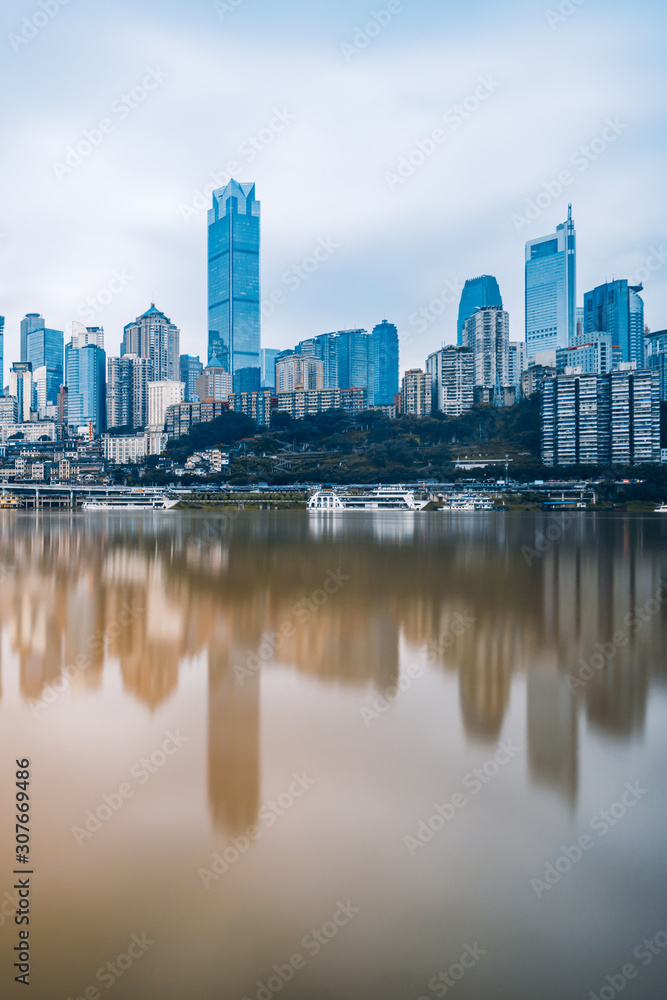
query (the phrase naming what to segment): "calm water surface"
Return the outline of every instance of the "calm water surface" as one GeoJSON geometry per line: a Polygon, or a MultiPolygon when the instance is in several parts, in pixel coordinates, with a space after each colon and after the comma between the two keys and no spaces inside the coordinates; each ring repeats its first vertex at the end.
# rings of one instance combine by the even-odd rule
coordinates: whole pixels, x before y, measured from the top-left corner
{"type": "Polygon", "coordinates": [[[99,995],[126,1000],[371,1000],[413,1000],[452,995],[463,1000],[663,999],[667,969],[667,667],[664,650],[667,633],[667,518],[583,515],[563,524],[558,514],[396,514],[337,517],[287,513],[36,516],[6,511],[0,517],[1,726],[2,744],[0,995],[55,1000],[99,995]],[[13,983],[14,758],[32,758],[31,990],[13,983]]]}

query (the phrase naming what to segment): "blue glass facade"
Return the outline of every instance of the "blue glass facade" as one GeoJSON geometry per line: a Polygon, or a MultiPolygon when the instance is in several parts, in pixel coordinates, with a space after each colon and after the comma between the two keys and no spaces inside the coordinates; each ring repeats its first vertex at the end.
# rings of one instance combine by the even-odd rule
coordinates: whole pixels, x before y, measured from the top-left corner
{"type": "Polygon", "coordinates": [[[255,184],[240,184],[232,180],[225,188],[213,191],[213,207],[208,213],[208,360],[216,356],[233,376],[239,369],[260,367],[261,306],[260,297],[260,203],[255,200],[255,184]]]}
{"type": "Polygon", "coordinates": [[[625,278],[598,286],[584,295],[584,330],[587,337],[599,332],[611,334],[613,345],[620,347],[623,362],[636,362],[637,369],[643,369],[645,365],[644,305],[639,293],[642,289],[642,285],[630,286],[625,278]]]}
{"type": "Polygon", "coordinates": [[[542,351],[568,347],[574,340],[576,333],[576,234],[570,206],[567,221],[557,227],[556,233],[526,243],[525,284],[526,351],[529,358],[542,351]]]}
{"type": "Polygon", "coordinates": [[[259,392],[261,387],[261,371],[259,367],[249,367],[238,369],[233,376],[233,391],[236,393],[248,393],[259,392]]]}
{"type": "Polygon", "coordinates": [[[64,336],[62,331],[54,330],[41,327],[30,332],[27,337],[28,362],[31,364],[33,372],[42,367],[46,367],[46,404],[56,405],[60,386],[64,383],[63,360],[63,352],[64,336]]]}
{"type": "Polygon", "coordinates": [[[365,330],[352,330],[340,331],[337,336],[338,356],[338,384],[340,389],[361,388],[367,390],[367,402],[368,406],[374,405],[374,362],[373,339],[365,330]]]}
{"type": "Polygon", "coordinates": [[[504,307],[497,279],[493,276],[483,275],[466,281],[461,297],[459,308],[457,327],[457,346],[463,346],[463,329],[466,321],[472,316],[476,309],[491,306],[504,307]]]}
{"type": "Polygon", "coordinates": [[[28,313],[22,320],[20,326],[20,362],[28,362],[28,344],[27,339],[29,334],[35,330],[45,327],[45,319],[38,313],[28,313]]]}
{"type": "Polygon", "coordinates": [[[301,342],[295,347],[295,353],[315,358],[323,362],[323,389],[339,388],[338,355],[338,335],[333,332],[320,335],[301,342]]]}
{"type": "Polygon", "coordinates": [[[68,423],[70,427],[77,428],[89,423],[93,424],[95,434],[102,434],[106,428],[106,355],[104,349],[96,345],[91,344],[78,348],[68,344],[65,350],[66,383],[68,390],[68,423]]]}
{"type": "Polygon", "coordinates": [[[179,367],[180,369],[180,381],[184,383],[184,402],[199,402],[196,390],[196,383],[199,376],[203,370],[203,365],[199,356],[181,355],[179,367]]]}
{"type": "Polygon", "coordinates": [[[277,349],[266,349],[262,348],[260,351],[261,388],[275,389],[275,363],[276,359],[281,352],[277,349]]]}
{"type": "Polygon", "coordinates": [[[5,318],[4,316],[0,316],[0,390],[4,385],[4,334],[5,318]]]}
{"type": "Polygon", "coordinates": [[[399,345],[398,332],[396,326],[384,320],[381,324],[375,326],[372,333],[373,345],[374,405],[393,405],[394,397],[399,391],[399,345]]]}

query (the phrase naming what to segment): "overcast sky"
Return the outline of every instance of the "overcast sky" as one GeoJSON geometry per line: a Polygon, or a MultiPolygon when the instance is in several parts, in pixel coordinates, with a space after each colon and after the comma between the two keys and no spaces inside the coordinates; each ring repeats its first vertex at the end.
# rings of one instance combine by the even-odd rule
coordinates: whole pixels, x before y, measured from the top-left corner
{"type": "Polygon", "coordinates": [[[457,291],[465,279],[485,272],[497,276],[510,318],[511,339],[522,339],[524,242],[554,230],[572,201],[578,239],[578,295],[608,278],[651,275],[645,285],[646,321],[654,330],[667,327],[667,187],[665,183],[667,14],[660,0],[523,0],[451,2],[447,0],[339,0],[335,3],[277,0],[68,0],[5,0],[0,9],[4,50],[0,70],[3,99],[0,313],[6,315],[4,380],[18,353],[19,321],[29,311],[42,312],[49,326],[65,329],[73,319],[105,327],[107,352],[117,354],[124,325],[155,302],[181,329],[181,352],[206,354],[206,216],[202,191],[231,170],[238,181],[255,181],[262,209],[263,346],[285,348],[308,336],[353,326],[369,328],[386,316],[401,332],[401,368],[422,366],[429,351],[456,338],[457,291]],[[539,204],[526,219],[526,203],[540,195],[539,204]],[[67,149],[82,143],[80,163],[67,149]]]}

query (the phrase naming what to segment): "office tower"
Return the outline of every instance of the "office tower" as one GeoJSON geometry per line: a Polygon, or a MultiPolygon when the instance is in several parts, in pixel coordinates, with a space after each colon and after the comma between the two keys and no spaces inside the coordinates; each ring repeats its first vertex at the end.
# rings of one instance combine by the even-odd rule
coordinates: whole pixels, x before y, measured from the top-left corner
{"type": "Polygon", "coordinates": [[[338,370],[338,387],[342,389],[357,388],[365,388],[367,392],[367,405],[374,406],[374,363],[373,338],[363,329],[350,330],[340,331],[337,336],[338,370]]]}
{"type": "Polygon", "coordinates": [[[508,347],[508,385],[517,387],[517,397],[520,393],[521,377],[527,366],[526,346],[524,341],[510,341],[508,347]]]}
{"type": "Polygon", "coordinates": [[[488,306],[476,310],[465,322],[462,337],[464,346],[472,350],[474,359],[475,385],[487,388],[499,387],[508,385],[509,319],[508,313],[498,306],[488,306]]]}
{"type": "Polygon", "coordinates": [[[68,422],[68,391],[67,386],[64,385],[60,387],[58,395],[58,401],[57,406],[58,410],[57,421],[60,424],[66,425],[68,422]]]}
{"type": "Polygon", "coordinates": [[[275,365],[275,388],[277,393],[300,391],[312,391],[324,389],[323,364],[320,359],[296,354],[279,357],[275,365]]]}
{"type": "Polygon", "coordinates": [[[373,349],[374,397],[374,405],[392,405],[396,394],[399,390],[399,345],[398,332],[395,325],[385,321],[375,326],[372,333],[373,349]]]}
{"type": "Polygon", "coordinates": [[[575,343],[567,348],[559,348],[556,352],[556,366],[558,371],[563,371],[567,368],[579,368],[583,374],[609,374],[615,367],[613,346],[611,334],[591,334],[589,341],[584,335],[575,338],[575,343]]]}
{"type": "Polygon", "coordinates": [[[168,380],[149,382],[148,389],[148,425],[160,429],[164,427],[167,408],[172,405],[182,402],[184,394],[184,383],[168,380]]]}
{"type": "Polygon", "coordinates": [[[238,369],[260,366],[261,303],[260,298],[260,204],[255,198],[255,185],[251,183],[240,184],[232,179],[227,186],[213,192],[213,205],[208,214],[208,320],[209,324],[208,361],[217,356],[225,369],[234,376],[238,369]]]}
{"type": "Polygon", "coordinates": [[[276,349],[270,349],[262,348],[260,351],[260,362],[261,384],[261,389],[275,389],[275,363],[278,356],[281,352],[276,349]]]}
{"type": "Polygon", "coordinates": [[[314,357],[322,361],[323,367],[324,389],[339,388],[338,357],[338,335],[332,332],[316,336],[300,342],[295,348],[295,352],[304,356],[314,357]]]}
{"type": "Polygon", "coordinates": [[[180,376],[180,357],[179,350],[180,332],[177,326],[152,304],[149,310],[124,328],[124,334],[121,346],[121,355],[132,354],[151,360],[155,380],[177,381],[180,376]]]}
{"type": "Polygon", "coordinates": [[[259,367],[246,367],[237,369],[233,376],[233,381],[234,391],[239,392],[259,392],[261,387],[261,371],[259,367]]]}
{"type": "Polygon", "coordinates": [[[108,357],[107,362],[107,425],[108,429],[123,427],[130,427],[132,422],[132,360],[137,355],[125,355],[121,357],[108,357]]]}
{"type": "Polygon", "coordinates": [[[419,416],[431,415],[432,407],[432,381],[430,373],[414,369],[405,372],[402,383],[401,392],[401,413],[419,416]]]}
{"type": "Polygon", "coordinates": [[[651,332],[646,339],[646,364],[649,369],[658,371],[660,376],[660,399],[667,402],[667,330],[656,331],[651,332]]]}
{"type": "Polygon", "coordinates": [[[459,308],[457,327],[457,346],[463,346],[463,330],[466,320],[473,314],[476,309],[491,306],[504,307],[498,283],[496,278],[488,275],[483,275],[466,281],[461,296],[459,308]]]}
{"type": "Polygon", "coordinates": [[[18,412],[18,399],[14,396],[2,396],[0,399],[0,424],[16,423],[18,412]]]}
{"type": "Polygon", "coordinates": [[[25,362],[29,361],[27,339],[29,334],[35,330],[45,327],[45,319],[38,313],[30,313],[25,316],[20,325],[20,361],[25,362]]]}
{"type": "Polygon", "coordinates": [[[197,378],[195,389],[197,400],[204,402],[209,400],[220,401],[227,401],[232,390],[232,377],[220,363],[218,359],[213,358],[197,378]]]}
{"type": "Polygon", "coordinates": [[[39,419],[45,419],[47,414],[47,369],[45,365],[33,370],[33,400],[32,407],[37,413],[39,419]]]}
{"type": "Polygon", "coordinates": [[[63,359],[63,352],[64,336],[62,331],[48,329],[43,326],[32,330],[27,336],[27,360],[31,364],[33,373],[42,367],[46,367],[46,403],[56,405],[59,388],[64,382],[63,359]]]}
{"type": "Polygon", "coordinates": [[[566,222],[558,226],[555,233],[526,243],[525,262],[525,320],[527,355],[530,359],[542,351],[568,346],[576,332],[576,235],[570,204],[566,222]]]}
{"type": "Polygon", "coordinates": [[[432,398],[432,409],[440,411],[451,417],[458,417],[474,405],[474,353],[468,348],[449,345],[429,355],[426,362],[426,369],[430,379],[432,398]]]}
{"type": "Polygon", "coordinates": [[[180,355],[180,381],[184,383],[185,389],[185,402],[197,401],[196,384],[197,380],[203,369],[203,365],[198,356],[184,355],[180,355]]]}
{"type": "Polygon", "coordinates": [[[72,341],[65,347],[65,382],[68,392],[68,426],[75,429],[92,426],[93,435],[99,435],[106,430],[106,355],[104,349],[93,342],[77,346],[80,341],[74,332],[72,341]]]}
{"type": "Polygon", "coordinates": [[[0,315],[0,389],[2,389],[4,385],[4,335],[5,317],[0,315]]]}
{"type": "Polygon", "coordinates": [[[587,338],[596,333],[607,333],[611,335],[613,344],[621,348],[623,362],[635,362],[638,369],[644,368],[645,363],[643,301],[638,293],[642,290],[642,285],[630,286],[625,278],[600,285],[584,295],[584,333],[587,338]]]}
{"type": "Polygon", "coordinates": [[[659,372],[628,370],[598,376],[581,374],[561,375],[545,380],[542,386],[542,458],[545,465],[606,464],[632,465],[660,462],[660,431],[659,372]]]}
{"type": "Polygon", "coordinates": [[[31,416],[33,397],[32,367],[30,362],[13,362],[9,375],[9,395],[17,399],[17,421],[22,422],[29,422],[31,416]]]}

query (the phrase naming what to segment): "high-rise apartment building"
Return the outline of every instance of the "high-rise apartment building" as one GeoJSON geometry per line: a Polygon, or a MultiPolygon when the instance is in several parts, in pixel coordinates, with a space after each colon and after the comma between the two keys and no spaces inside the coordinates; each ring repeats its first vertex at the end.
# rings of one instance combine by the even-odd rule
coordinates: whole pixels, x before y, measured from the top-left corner
{"type": "Polygon", "coordinates": [[[166,412],[169,406],[183,402],[184,384],[178,381],[161,380],[148,383],[148,426],[163,429],[165,422],[166,412]]]}
{"type": "Polygon", "coordinates": [[[72,341],[65,347],[65,381],[68,391],[68,425],[75,429],[92,425],[93,433],[99,435],[106,430],[106,355],[104,349],[94,342],[86,343],[81,346],[75,346],[80,342],[74,333],[72,341]]]}
{"type": "Polygon", "coordinates": [[[597,333],[606,333],[611,335],[613,344],[620,346],[623,362],[635,362],[638,369],[645,368],[645,355],[644,304],[639,294],[642,290],[642,285],[630,286],[625,278],[598,286],[584,295],[584,334],[588,338],[597,333]]]}
{"type": "Polygon", "coordinates": [[[375,383],[373,338],[365,330],[359,329],[340,331],[337,335],[338,372],[338,385],[339,389],[362,388],[367,390],[367,405],[374,406],[374,391],[375,383]]]}
{"type": "Polygon", "coordinates": [[[324,389],[339,388],[338,355],[338,333],[330,332],[302,341],[295,347],[295,352],[309,357],[314,357],[322,361],[323,367],[324,389]]]}
{"type": "Polygon", "coordinates": [[[203,365],[199,356],[185,355],[180,355],[180,381],[184,383],[185,389],[185,402],[197,401],[196,383],[199,376],[203,370],[203,365]]]}
{"type": "Polygon", "coordinates": [[[14,362],[11,367],[9,375],[9,395],[17,399],[17,422],[30,422],[33,400],[33,389],[32,366],[28,361],[14,362]]]}
{"type": "Polygon", "coordinates": [[[135,431],[143,429],[148,423],[148,384],[153,381],[152,362],[148,359],[129,354],[121,357],[109,357],[107,364],[107,424],[108,428],[128,427],[135,431]]]}
{"type": "Polygon", "coordinates": [[[576,332],[576,236],[571,207],[569,205],[567,221],[559,226],[554,234],[526,242],[525,267],[525,319],[527,356],[531,358],[540,352],[568,346],[576,332]]]}
{"type": "Polygon", "coordinates": [[[432,379],[430,374],[421,370],[413,369],[405,372],[402,383],[401,392],[401,413],[418,416],[428,416],[432,411],[432,379]]]}
{"type": "Polygon", "coordinates": [[[270,349],[262,348],[260,351],[260,380],[262,389],[275,389],[275,363],[278,356],[281,352],[277,349],[270,349]]]}
{"type": "Polygon", "coordinates": [[[275,364],[275,387],[278,394],[288,392],[321,390],[324,388],[323,363],[318,358],[296,354],[279,357],[275,364]]]}
{"type": "Polygon", "coordinates": [[[474,353],[468,348],[449,345],[431,354],[426,360],[426,369],[430,379],[432,398],[432,408],[440,411],[451,417],[458,417],[474,405],[474,353]]]}
{"type": "Polygon", "coordinates": [[[227,401],[233,388],[231,376],[215,357],[208,364],[197,379],[195,389],[197,400],[204,402],[208,400],[221,401],[227,401]]]}
{"type": "Polygon", "coordinates": [[[45,382],[46,396],[46,403],[56,406],[59,388],[64,382],[63,356],[64,332],[47,328],[43,326],[32,330],[27,336],[27,359],[32,366],[33,373],[44,366],[46,370],[45,382]]]}
{"type": "Polygon", "coordinates": [[[29,360],[27,339],[29,334],[35,330],[46,327],[44,317],[37,313],[29,313],[21,320],[20,327],[20,362],[26,362],[29,360]]]}
{"type": "Polygon", "coordinates": [[[373,389],[374,405],[393,405],[395,395],[399,392],[399,344],[398,331],[395,325],[384,320],[379,324],[375,326],[372,333],[373,347],[373,369],[374,385],[373,389]]]}
{"type": "Polygon", "coordinates": [[[169,381],[178,381],[180,377],[180,355],[179,351],[180,333],[178,327],[152,304],[149,310],[140,316],[132,323],[125,326],[120,355],[133,354],[152,361],[154,380],[169,381]]]}
{"type": "Polygon", "coordinates": [[[489,306],[477,309],[465,322],[463,332],[463,345],[473,351],[475,378],[475,385],[487,388],[503,387],[509,384],[509,314],[499,306],[489,306]]]}
{"type": "Polygon", "coordinates": [[[524,341],[509,341],[508,350],[508,380],[507,384],[516,388],[518,397],[520,393],[521,377],[527,366],[526,346],[524,341]]]}
{"type": "Polygon", "coordinates": [[[208,360],[218,358],[226,370],[234,376],[238,369],[260,366],[261,307],[260,290],[260,204],[255,197],[255,184],[231,181],[226,186],[213,192],[213,204],[208,214],[208,360]]]}
{"type": "Polygon", "coordinates": [[[547,465],[606,464],[633,465],[660,463],[660,426],[659,373],[645,370],[615,371],[607,375],[561,375],[544,381],[542,388],[542,460],[547,465]]]}
{"type": "Polygon", "coordinates": [[[502,298],[497,280],[494,276],[483,275],[466,281],[461,296],[459,307],[457,326],[457,346],[463,346],[463,331],[466,320],[474,313],[476,309],[491,306],[503,307],[502,298]]]}

